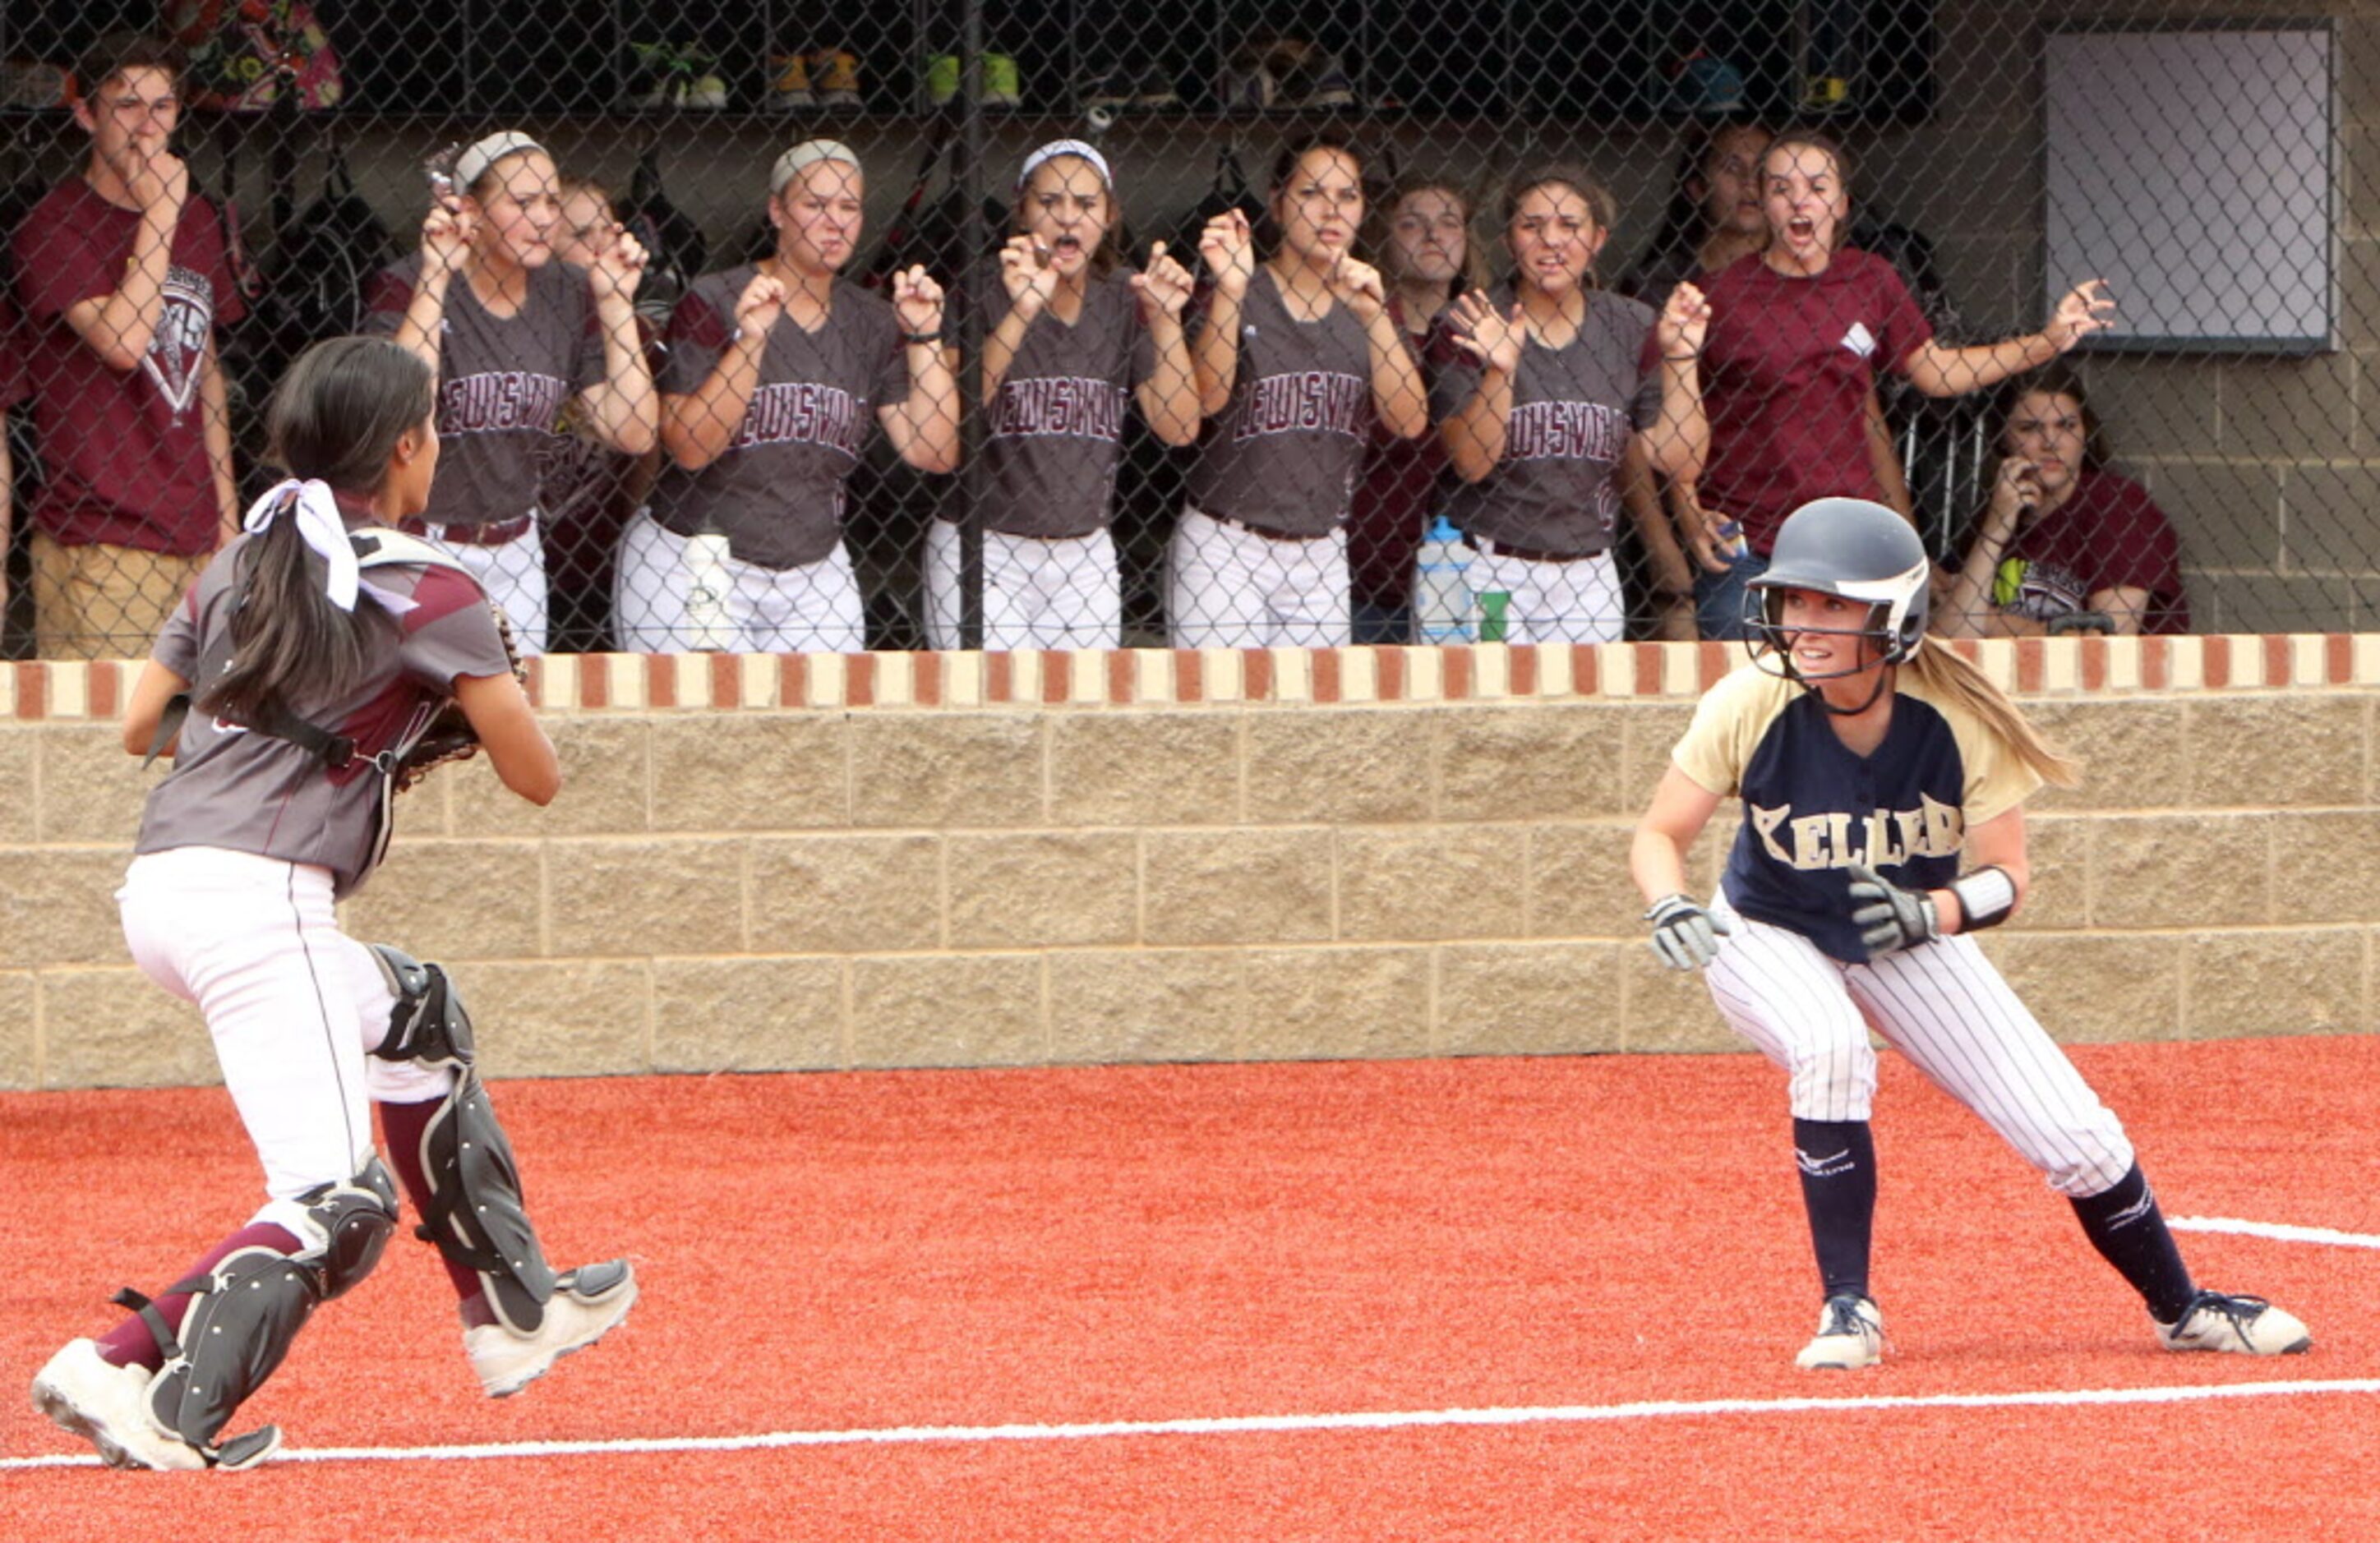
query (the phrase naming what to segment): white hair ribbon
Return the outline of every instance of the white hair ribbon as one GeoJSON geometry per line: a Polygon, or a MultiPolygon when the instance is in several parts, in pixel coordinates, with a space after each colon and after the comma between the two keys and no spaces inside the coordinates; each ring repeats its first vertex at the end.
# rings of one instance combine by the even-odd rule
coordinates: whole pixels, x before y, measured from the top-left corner
{"type": "Polygon", "coordinates": [[[332,489],[322,480],[287,479],[269,490],[249,507],[242,523],[246,532],[261,536],[284,514],[297,520],[298,532],[308,547],[323,557],[329,568],[324,593],[341,611],[353,612],[359,587],[359,565],[332,489]]]}

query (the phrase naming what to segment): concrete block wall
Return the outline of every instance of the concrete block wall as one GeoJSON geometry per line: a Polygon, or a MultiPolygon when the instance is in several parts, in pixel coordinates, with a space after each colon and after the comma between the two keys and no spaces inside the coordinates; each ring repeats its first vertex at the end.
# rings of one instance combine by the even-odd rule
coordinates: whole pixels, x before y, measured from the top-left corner
{"type": "MultiPolygon", "coordinates": [[[[545,659],[535,681],[569,780],[549,810],[512,801],[479,764],[443,770],[405,799],[395,857],[346,913],[350,930],[454,966],[496,1075],[1062,1063],[1737,1049],[1699,987],[1654,965],[1624,871],[1627,838],[1701,687],[1731,663],[1719,644],[1586,648],[545,659]]],[[[2036,892],[2024,917],[1985,942],[2058,1036],[2073,1040],[2380,1030],[2380,636],[1993,642],[1975,655],[2091,762],[2087,785],[2033,805],[2036,892]]],[[[112,905],[148,781],[112,729],[132,665],[0,666],[0,1088],[190,1083],[215,1075],[201,1025],[129,966],[112,905]]],[[[1714,880],[1731,832],[1715,828],[1698,856],[1714,880]]]]}

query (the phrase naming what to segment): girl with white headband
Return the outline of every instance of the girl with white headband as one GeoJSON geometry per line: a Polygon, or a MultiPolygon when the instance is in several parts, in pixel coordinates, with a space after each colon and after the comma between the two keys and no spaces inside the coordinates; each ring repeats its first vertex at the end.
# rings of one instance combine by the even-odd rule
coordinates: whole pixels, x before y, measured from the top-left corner
{"type": "Polygon", "coordinates": [[[381,768],[445,703],[457,704],[506,789],[542,806],[559,790],[560,767],[513,670],[483,589],[440,551],[392,529],[429,506],[441,456],[431,371],[389,340],[344,337],[314,346],[294,363],[267,408],[274,456],[292,477],[265,494],[180,602],[131,694],[123,726],[128,751],[173,755],[172,771],[151,791],[118,902],[131,955],[154,982],[203,1013],[229,1093],[263,1170],[265,1205],[156,1297],[119,1294],[129,1312],[102,1335],[69,1341],[33,1380],[34,1403],[118,1467],[246,1467],[272,1454],[277,1431],[225,1432],[233,1412],[272,1374],[311,1310],[368,1274],[395,1227],[398,1183],[437,1242],[460,1300],[466,1354],[489,1394],[508,1394],[619,1322],[638,1295],[633,1271],[621,1260],[553,1276],[526,1229],[504,1251],[543,1270],[541,1312],[530,1328],[499,1259],[458,1246],[452,1132],[503,1141],[470,1062],[467,1023],[436,1056],[410,1049],[420,983],[443,973],[346,937],[334,905],[363,885],[384,847],[389,792],[381,768]],[[386,1140],[375,1152],[374,1105],[386,1140]]]}
{"type": "Polygon", "coordinates": [[[647,651],[849,652],[866,648],[862,589],[841,536],[848,480],[875,425],[906,463],[929,474],[951,471],[960,459],[960,396],[943,342],[943,291],[920,266],[892,275],[889,300],[839,276],[855,251],[862,225],[864,176],[854,152],[841,142],[813,139],[787,150],[771,171],[769,215],[778,238],[771,257],[698,278],[672,316],[660,386],[665,464],[648,505],[624,536],[614,612],[622,647],[647,651]]]}
{"type": "MultiPolygon", "coordinates": [[[[986,408],[982,646],[987,650],[1114,648],[1121,642],[1121,584],[1111,523],[1126,406],[1135,407],[1158,438],[1178,447],[1195,443],[1201,415],[1182,318],[1193,287],[1191,274],[1156,242],[1144,273],[1120,273],[1115,247],[1116,205],[1111,168],[1096,147],[1064,139],[1042,146],[1027,156],[1016,184],[1015,234],[1000,253],[1003,293],[991,298],[981,398],[986,408]]],[[[937,649],[961,646],[962,576],[959,527],[939,519],[929,527],[927,563],[929,638],[937,649]]]]}
{"type": "Polygon", "coordinates": [[[538,521],[538,456],[570,405],[586,432],[613,450],[641,456],[657,440],[657,403],[633,304],[648,259],[636,238],[616,225],[603,232],[586,268],[556,260],[554,243],[562,218],[561,185],[553,160],[537,141],[516,132],[481,138],[460,152],[449,191],[432,199],[419,253],[380,274],[368,298],[368,330],[391,335],[440,371],[439,428],[447,444],[447,468],[432,507],[405,529],[436,542],[466,564],[506,613],[523,653],[542,652],[547,634],[547,583],[538,521]]]}

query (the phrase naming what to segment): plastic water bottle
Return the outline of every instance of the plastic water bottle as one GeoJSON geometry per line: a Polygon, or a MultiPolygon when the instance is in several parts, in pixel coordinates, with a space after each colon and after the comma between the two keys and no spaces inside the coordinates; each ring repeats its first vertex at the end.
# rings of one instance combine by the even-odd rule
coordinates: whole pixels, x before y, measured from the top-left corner
{"type": "Polygon", "coordinates": [[[1475,640],[1474,611],[1467,574],[1470,553],[1449,520],[1442,514],[1435,518],[1416,553],[1414,609],[1419,640],[1424,643],[1456,643],[1475,640]]]}

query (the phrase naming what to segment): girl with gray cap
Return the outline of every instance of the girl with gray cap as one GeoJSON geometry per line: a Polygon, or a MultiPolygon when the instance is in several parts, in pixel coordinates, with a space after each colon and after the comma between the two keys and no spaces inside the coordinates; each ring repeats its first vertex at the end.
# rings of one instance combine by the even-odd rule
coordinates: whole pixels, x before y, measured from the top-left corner
{"type": "Polygon", "coordinates": [[[641,244],[623,230],[609,231],[586,269],[556,260],[553,242],[562,215],[558,173],[548,152],[524,134],[498,132],[468,145],[455,163],[451,192],[441,191],[424,222],[419,253],[379,274],[369,298],[367,330],[390,334],[439,373],[438,424],[447,459],[432,506],[403,529],[436,543],[462,562],[505,613],[523,653],[542,652],[547,636],[547,583],[538,523],[539,455],[569,406],[592,436],[617,452],[642,456],[656,443],[657,403],[632,304],[647,262],[641,244]]]}
{"type": "Polygon", "coordinates": [[[839,275],[855,252],[862,225],[864,176],[854,152],[837,140],[809,140],[784,152],[771,170],[769,217],[778,238],[771,257],[698,278],[671,318],[662,380],[661,441],[668,456],[648,508],[632,522],[623,542],[614,616],[622,647],[645,651],[846,652],[865,649],[863,595],[841,532],[848,482],[874,421],[906,463],[932,474],[953,470],[960,456],[960,398],[943,343],[943,292],[920,265],[892,275],[889,302],[839,275]]]}
{"type": "MultiPolygon", "coordinates": [[[[1200,419],[1196,386],[1182,322],[1193,278],[1158,242],[1144,273],[1119,272],[1113,237],[1117,213],[1111,166],[1097,149],[1077,140],[1046,143],[1026,157],[1016,186],[1016,231],[1000,254],[1002,293],[990,297],[981,396],[989,417],[984,442],[983,646],[986,650],[1114,648],[1121,641],[1121,581],[1110,526],[1127,405],[1136,407],[1158,438],[1178,447],[1195,443],[1200,419]]],[[[960,647],[962,577],[960,529],[939,519],[929,529],[926,557],[929,639],[937,649],[960,647]]]]}

